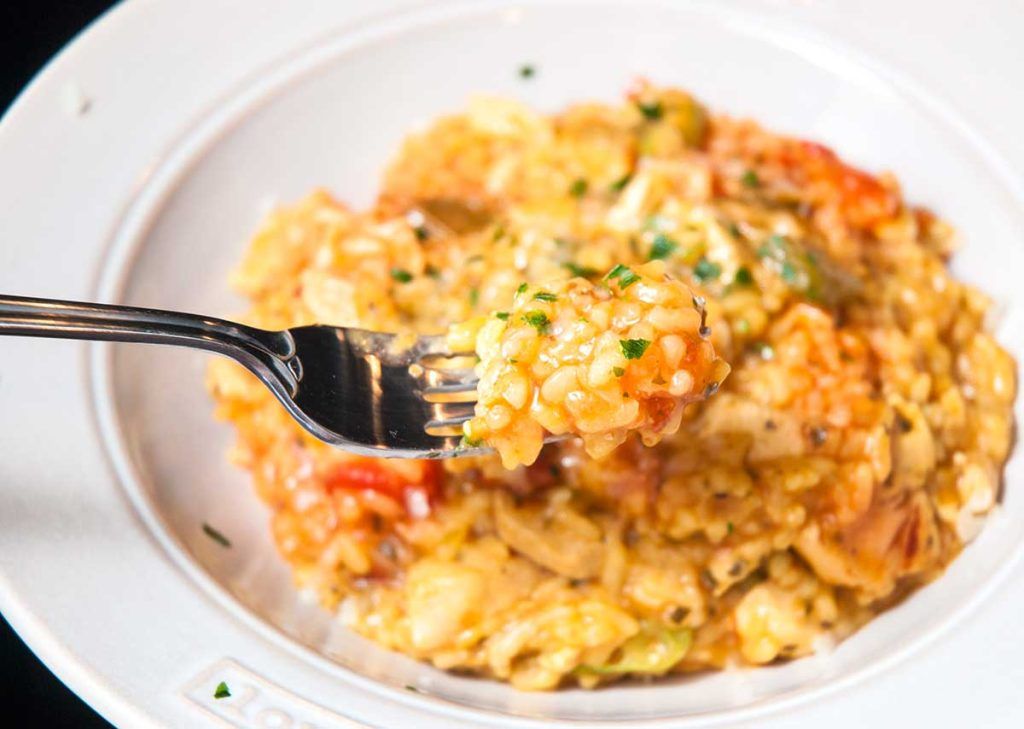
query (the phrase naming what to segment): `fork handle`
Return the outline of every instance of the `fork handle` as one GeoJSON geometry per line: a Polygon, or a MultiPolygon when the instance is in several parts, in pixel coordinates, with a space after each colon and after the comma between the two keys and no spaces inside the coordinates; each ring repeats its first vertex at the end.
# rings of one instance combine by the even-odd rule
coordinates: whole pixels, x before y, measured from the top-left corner
{"type": "Polygon", "coordinates": [[[0,295],[0,335],[10,335],[89,340],[148,343],[178,345],[215,352],[235,359],[266,381],[268,375],[281,384],[292,394],[297,387],[297,376],[288,362],[295,354],[294,343],[289,333],[268,331],[212,317],[155,309],[47,299],[0,295]]]}

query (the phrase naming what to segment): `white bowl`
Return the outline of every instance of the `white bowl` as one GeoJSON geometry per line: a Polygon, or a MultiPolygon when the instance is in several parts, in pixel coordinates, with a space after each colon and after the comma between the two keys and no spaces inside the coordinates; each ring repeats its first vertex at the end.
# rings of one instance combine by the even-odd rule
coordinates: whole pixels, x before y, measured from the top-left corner
{"type": "MultiPolygon", "coordinates": [[[[163,138],[163,149],[148,158],[116,216],[108,199],[109,246],[84,257],[100,263],[98,284],[80,296],[228,316],[245,306],[227,290],[226,276],[267,207],[323,185],[356,206],[371,202],[381,169],[405,133],[439,114],[459,109],[474,91],[511,95],[548,111],[582,99],[615,100],[636,74],[690,89],[716,110],[755,117],[769,128],[822,141],[867,169],[895,171],[909,200],[931,206],[963,231],[967,244],[954,263],[958,274],[983,286],[1004,308],[997,336],[1018,358],[1024,358],[1024,299],[1017,279],[1024,266],[1020,188],[981,141],[931,97],[828,37],[777,19],[720,5],[610,2],[434,5],[385,15],[332,30],[311,43],[305,26],[288,53],[229,84],[221,97],[163,138]],[[520,80],[516,69],[528,61],[539,69],[534,80],[520,80]]],[[[155,538],[133,579],[122,575],[112,599],[149,589],[149,563],[170,560],[179,568],[153,577],[153,586],[176,596],[185,622],[165,604],[145,607],[161,629],[140,633],[134,611],[130,635],[176,655],[186,648],[200,652],[174,679],[188,701],[229,722],[272,722],[265,726],[344,725],[342,717],[391,725],[521,725],[589,720],[634,725],[643,721],[678,726],[747,719],[826,694],[893,664],[949,631],[968,610],[988,597],[1019,555],[1024,533],[1023,459],[1010,461],[1004,500],[979,537],[942,577],[829,653],[779,666],[586,692],[522,693],[500,683],[450,675],[385,650],[343,629],[337,619],[298,594],[270,539],[267,514],[242,474],[224,461],[234,433],[213,421],[202,381],[206,358],[194,352],[149,347],[92,345],[82,366],[99,437],[131,505],[115,505],[120,519],[133,507],[142,521],[126,527],[155,538]],[[251,691],[217,703],[207,689],[222,679],[251,691]],[[225,550],[202,534],[204,521],[230,536],[233,546],[225,550]],[[235,631],[223,650],[212,637],[226,623],[235,631]],[[259,658],[233,661],[249,643],[260,645],[259,658]]],[[[41,376],[55,366],[49,342],[24,346],[41,376]]],[[[71,547],[89,549],[89,530],[76,522],[71,547]]],[[[68,118],[104,114],[102,97],[92,110],[72,104],[68,118]]],[[[217,60],[216,44],[203,36],[204,58],[217,60]]],[[[61,468],[40,455],[33,462],[36,469],[61,468]]],[[[50,242],[50,263],[59,265],[60,245],[50,242]]],[[[52,443],[70,443],[73,433],[60,431],[52,443]]],[[[26,448],[41,455],[47,443],[34,440],[26,448]]],[[[69,91],[72,101],[89,95],[85,87],[69,91]]],[[[106,560],[116,559],[117,547],[109,542],[106,560]]],[[[10,588],[4,609],[18,601],[10,588]]],[[[62,557],[55,549],[40,561],[62,557]]]]}

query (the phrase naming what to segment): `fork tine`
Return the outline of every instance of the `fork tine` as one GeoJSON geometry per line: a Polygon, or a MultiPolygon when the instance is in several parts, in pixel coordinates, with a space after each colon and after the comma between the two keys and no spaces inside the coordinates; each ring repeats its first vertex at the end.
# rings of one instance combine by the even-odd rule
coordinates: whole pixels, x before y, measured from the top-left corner
{"type": "Polygon", "coordinates": [[[430,403],[471,403],[476,401],[476,387],[478,383],[474,380],[460,383],[428,386],[421,390],[420,395],[424,400],[430,403]]]}
{"type": "Polygon", "coordinates": [[[469,418],[460,418],[462,419],[439,420],[428,421],[424,427],[425,432],[429,435],[436,436],[445,436],[462,435],[463,431],[462,426],[469,418]]]}
{"type": "Polygon", "coordinates": [[[461,426],[474,415],[474,403],[439,403],[434,405],[432,413],[434,417],[425,424],[426,431],[431,434],[442,434],[441,431],[450,431],[454,429],[461,431],[461,426]]]}
{"type": "Polygon", "coordinates": [[[438,394],[449,388],[461,388],[466,387],[475,389],[478,380],[473,370],[426,370],[420,377],[423,383],[424,392],[430,389],[438,389],[438,394]]]}
{"type": "Polygon", "coordinates": [[[434,395],[457,394],[470,392],[475,393],[478,381],[474,379],[470,380],[466,380],[457,382],[451,384],[431,385],[424,388],[422,392],[426,395],[434,395]]]}
{"type": "Polygon", "coordinates": [[[452,402],[450,403],[432,403],[432,416],[431,420],[464,420],[474,416],[475,402],[452,402]]]}

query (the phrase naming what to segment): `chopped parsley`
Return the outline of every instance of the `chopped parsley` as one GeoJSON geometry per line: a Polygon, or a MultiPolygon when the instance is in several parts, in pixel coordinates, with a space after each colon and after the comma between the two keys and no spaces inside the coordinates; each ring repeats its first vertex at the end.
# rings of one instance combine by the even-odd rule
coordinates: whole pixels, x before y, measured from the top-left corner
{"type": "Polygon", "coordinates": [[[657,101],[649,102],[638,101],[636,105],[638,109],[645,119],[652,121],[660,120],[664,113],[664,109],[662,103],[657,101]]]}
{"type": "Polygon", "coordinates": [[[640,276],[630,270],[619,277],[620,288],[624,290],[634,283],[640,280],[640,276]]]}
{"type": "Polygon", "coordinates": [[[506,311],[499,311],[494,315],[500,320],[506,321],[510,318],[510,313],[506,311]]]}
{"type": "Polygon", "coordinates": [[[721,266],[714,262],[710,261],[706,258],[702,257],[695,266],[693,273],[695,278],[702,283],[717,279],[721,273],[721,266]]]}
{"type": "Polygon", "coordinates": [[[747,169],[740,178],[741,183],[748,188],[756,188],[760,186],[760,180],[756,172],[751,169],[747,169]]]}
{"type": "Polygon", "coordinates": [[[609,272],[605,277],[605,279],[609,280],[617,278],[627,271],[630,271],[630,269],[622,264],[616,264],[609,272]]]}
{"type": "Polygon", "coordinates": [[[229,697],[232,695],[228,686],[225,681],[221,681],[216,687],[213,695],[215,699],[221,699],[229,697]]]}
{"type": "Polygon", "coordinates": [[[479,438],[470,438],[469,436],[463,435],[460,441],[460,447],[473,448],[479,447],[483,444],[483,440],[479,438]]]}
{"type": "Polygon", "coordinates": [[[617,264],[605,277],[606,280],[612,280],[617,279],[619,283],[620,288],[624,290],[641,278],[629,268],[621,264],[617,264]]]}
{"type": "Polygon", "coordinates": [[[521,295],[526,292],[528,288],[528,283],[524,282],[519,285],[516,291],[516,296],[521,295]]]}
{"type": "Polygon", "coordinates": [[[732,521],[728,521],[726,526],[727,528],[727,534],[732,534],[734,530],[734,525],[732,521]]]}
{"type": "Polygon", "coordinates": [[[567,262],[561,265],[575,277],[589,278],[595,275],[599,272],[590,267],[582,266],[572,262],[567,262]]]}
{"type": "Polygon", "coordinates": [[[537,329],[539,334],[546,334],[550,326],[550,320],[545,312],[537,310],[532,310],[522,316],[523,321],[537,329]]]}
{"type": "Polygon", "coordinates": [[[203,531],[209,538],[226,548],[231,548],[231,541],[222,533],[207,523],[204,522],[202,526],[203,531]]]}
{"type": "Polygon", "coordinates": [[[413,231],[418,241],[422,242],[426,240],[429,236],[429,231],[422,225],[418,225],[413,227],[413,231]]]}
{"type": "Polygon", "coordinates": [[[627,339],[625,340],[620,340],[620,347],[623,354],[626,358],[631,360],[641,358],[647,350],[651,343],[650,340],[642,339],[627,339]]]}
{"type": "Polygon", "coordinates": [[[613,367],[613,372],[616,377],[622,377],[625,373],[625,369],[620,367],[613,367]]]}
{"type": "Polygon", "coordinates": [[[413,276],[409,271],[396,267],[391,269],[390,275],[393,280],[400,283],[407,283],[413,280],[413,276]]]}
{"type": "Polygon", "coordinates": [[[620,192],[628,185],[632,178],[632,173],[628,173],[610,184],[609,189],[613,192],[620,192]]]}
{"type": "Polygon", "coordinates": [[[538,300],[546,302],[553,302],[557,301],[557,295],[549,292],[544,291],[540,291],[535,294],[532,298],[534,300],[538,300]]]}
{"type": "Polygon", "coordinates": [[[572,184],[569,189],[569,194],[577,198],[579,198],[586,194],[588,187],[588,183],[586,179],[582,178],[577,178],[572,184]]]}
{"type": "Polygon", "coordinates": [[[470,289],[468,296],[470,307],[476,307],[479,302],[479,290],[475,287],[470,289]]]}
{"type": "Polygon", "coordinates": [[[746,266],[738,268],[734,276],[732,284],[739,286],[749,286],[753,284],[753,277],[749,269],[746,266]]]}
{"type": "Polygon", "coordinates": [[[519,69],[519,76],[524,79],[529,79],[533,78],[536,74],[536,69],[533,65],[529,64],[523,64],[519,69]]]}
{"type": "Polygon", "coordinates": [[[668,257],[680,247],[677,242],[659,232],[655,237],[648,255],[648,260],[662,260],[668,257]]]}

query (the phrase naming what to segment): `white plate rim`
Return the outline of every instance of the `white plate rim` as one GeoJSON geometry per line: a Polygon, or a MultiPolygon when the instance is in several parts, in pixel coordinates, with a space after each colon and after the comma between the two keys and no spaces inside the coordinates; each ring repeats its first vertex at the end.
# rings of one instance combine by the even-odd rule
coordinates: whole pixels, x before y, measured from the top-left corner
{"type": "MultiPolygon", "coordinates": [[[[46,626],[35,619],[31,609],[20,601],[15,587],[8,582],[6,574],[0,573],[0,606],[21,635],[25,637],[51,667],[57,667],[60,674],[85,697],[109,716],[135,726],[150,725],[151,719],[122,697],[112,693],[100,677],[61,644],[53,639],[46,626]]],[[[878,64],[847,46],[840,46],[836,52],[871,70],[922,105],[968,140],[989,166],[999,174],[1018,200],[1024,200],[1024,185],[987,140],[982,138],[947,104],[912,80],[878,64]]],[[[906,646],[889,660],[870,666],[850,681],[860,681],[900,663],[947,629],[971,613],[1005,581],[1005,577],[1019,562],[1023,550],[1020,546],[986,588],[948,618],[943,627],[906,646]]],[[[67,49],[51,61],[26,89],[4,117],[4,125],[16,118],[25,98],[38,93],[67,54],[67,49]]],[[[99,354],[105,347],[91,347],[87,368],[102,381],[99,354]]],[[[809,697],[785,698],[770,702],[772,711],[780,711],[809,697]]],[[[121,17],[122,9],[118,8],[101,17],[97,24],[114,22],[121,17]]],[[[817,689],[811,694],[818,697],[843,688],[845,682],[817,689]]],[[[106,294],[112,291],[107,284],[98,281],[92,290],[106,294]]],[[[651,721],[651,725],[682,725],[677,719],[651,721]]],[[[723,717],[721,721],[743,719],[747,714],[743,711],[723,717]]],[[[92,32],[93,25],[70,46],[76,48],[82,44],[82,38],[92,32]]],[[[410,698],[388,689],[393,695],[387,698],[403,700],[410,698]]],[[[819,33],[816,42],[832,40],[819,33]]],[[[481,715],[474,712],[464,718],[480,719],[481,715]]],[[[805,27],[801,32],[807,35],[815,34],[805,27]]],[[[214,586],[213,591],[223,593],[222,587],[214,586]]],[[[529,720],[522,726],[534,726],[535,722],[529,720]]],[[[111,427],[101,421],[101,430],[111,427]]],[[[143,511],[142,520],[149,522],[143,511]]],[[[222,597],[231,602],[225,592],[222,597]]]]}

